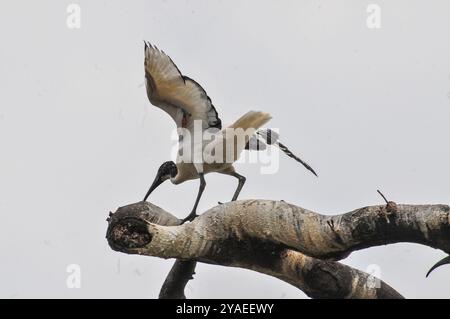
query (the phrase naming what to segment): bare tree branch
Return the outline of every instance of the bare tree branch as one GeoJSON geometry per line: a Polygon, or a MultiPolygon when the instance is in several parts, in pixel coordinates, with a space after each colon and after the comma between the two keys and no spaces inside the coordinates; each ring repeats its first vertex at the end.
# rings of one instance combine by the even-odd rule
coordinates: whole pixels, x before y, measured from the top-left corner
{"type": "MultiPolygon", "coordinates": [[[[336,262],[310,257],[315,256],[320,258],[343,257],[351,250],[341,250],[345,242],[336,240],[337,225],[331,217],[320,215],[283,202],[267,201],[246,201],[224,204],[213,208],[190,223],[175,227],[166,222],[170,214],[160,208],[149,203],[140,203],[121,208],[110,220],[107,236],[110,245],[113,249],[132,254],[140,254],[168,258],[176,258],[250,269],[279,278],[301,289],[308,295],[315,298],[402,298],[402,296],[382,281],[376,281],[379,285],[367,284],[374,281],[368,274],[336,262]]],[[[380,207],[381,212],[387,209],[380,207]]]]}
{"type": "MultiPolygon", "coordinates": [[[[450,209],[448,205],[398,205],[392,202],[387,205],[364,207],[345,214],[330,216],[322,215],[282,201],[258,200],[245,200],[223,204],[212,208],[191,223],[175,227],[161,226],[171,224],[150,219],[150,232],[159,234],[153,241],[153,245],[149,245],[147,254],[152,253],[164,258],[178,258],[187,259],[200,258],[207,250],[204,246],[227,240],[230,236],[238,239],[251,238],[274,243],[303,253],[309,256],[325,259],[342,259],[354,251],[370,247],[400,242],[413,242],[450,252],[450,232],[449,219],[450,209]],[[157,252],[158,247],[164,247],[164,251],[157,252]],[[157,238],[159,246],[154,242],[157,238]]],[[[155,216],[162,212],[164,216],[171,215],[159,207],[149,204],[147,210],[158,212],[155,216]]]]}
{"type": "Polygon", "coordinates": [[[189,280],[193,279],[193,275],[195,274],[196,261],[190,261],[176,260],[174,264],[166,278],[162,287],[159,295],[159,299],[186,299],[184,291],[187,284],[189,280]]]}

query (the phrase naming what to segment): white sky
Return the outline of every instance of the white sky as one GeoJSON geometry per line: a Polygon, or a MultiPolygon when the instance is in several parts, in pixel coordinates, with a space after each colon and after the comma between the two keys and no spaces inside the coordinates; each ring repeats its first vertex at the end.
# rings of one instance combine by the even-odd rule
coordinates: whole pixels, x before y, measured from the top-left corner
{"type": "MultiPolygon", "coordinates": [[[[363,206],[383,203],[375,189],[380,188],[390,199],[402,203],[449,203],[450,179],[449,123],[450,115],[450,43],[448,39],[450,3],[446,1],[317,1],[148,1],[76,1],[81,7],[81,29],[69,29],[66,25],[68,1],[1,1],[0,17],[0,215],[0,240],[2,247],[0,274],[0,298],[34,297],[91,298],[96,297],[155,298],[172,262],[148,257],[131,256],[111,251],[104,239],[107,213],[119,206],[140,200],[148,188],[159,165],[170,158],[173,123],[166,114],[149,104],[143,85],[143,39],[152,42],[169,54],[183,73],[195,79],[207,90],[224,123],[230,123],[250,109],[266,111],[273,115],[271,126],[280,129],[281,139],[310,163],[321,176],[317,179],[291,159],[282,156],[278,174],[261,176],[257,165],[238,164],[238,171],[248,178],[240,198],[281,199],[320,212],[330,214],[345,212],[363,206]],[[66,266],[73,263],[81,265],[82,286],[79,290],[66,287],[66,266]],[[366,7],[371,2],[381,5],[381,29],[368,29],[366,7]]],[[[398,244],[355,253],[343,262],[363,270],[375,263],[381,268],[381,278],[407,297],[450,297],[450,267],[443,267],[425,279],[427,269],[445,253],[415,244],[398,244]]],[[[237,298],[304,298],[303,293],[279,280],[250,271],[201,264],[187,290],[188,297],[237,298]]],[[[182,217],[188,214],[196,196],[198,180],[178,186],[164,184],[149,198],[152,202],[182,217]]],[[[207,176],[208,185],[198,211],[230,199],[236,186],[236,179],[216,174],[207,176]]]]}

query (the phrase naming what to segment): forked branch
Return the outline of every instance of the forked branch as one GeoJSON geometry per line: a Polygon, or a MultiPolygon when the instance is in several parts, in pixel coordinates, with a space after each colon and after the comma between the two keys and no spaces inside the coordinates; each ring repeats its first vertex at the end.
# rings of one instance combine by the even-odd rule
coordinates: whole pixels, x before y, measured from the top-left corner
{"type": "MultiPolygon", "coordinates": [[[[110,219],[107,236],[110,245],[113,249],[127,253],[202,262],[250,269],[279,278],[303,290],[307,295],[317,298],[401,298],[400,294],[379,280],[376,285],[368,274],[331,260],[342,259],[353,251],[373,246],[399,242],[411,242],[423,244],[450,252],[449,206],[445,205],[400,205],[390,202],[386,205],[366,207],[341,215],[326,216],[280,201],[254,200],[244,200],[215,206],[190,223],[177,226],[180,221],[160,208],[149,203],[138,203],[120,208],[110,219]]],[[[193,268],[187,280],[177,281],[183,288],[192,274],[193,268]]]]}

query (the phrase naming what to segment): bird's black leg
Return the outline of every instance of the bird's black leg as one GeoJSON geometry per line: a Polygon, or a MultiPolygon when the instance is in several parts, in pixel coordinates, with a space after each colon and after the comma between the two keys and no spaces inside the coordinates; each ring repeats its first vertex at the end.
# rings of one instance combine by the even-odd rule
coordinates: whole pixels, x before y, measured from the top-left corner
{"type": "Polygon", "coordinates": [[[232,201],[236,201],[241,191],[243,186],[244,186],[246,179],[245,177],[235,172],[231,175],[235,177],[239,180],[238,186],[233,196],[232,201]]]}
{"type": "Polygon", "coordinates": [[[206,185],[206,182],[204,178],[204,173],[199,173],[200,183],[200,185],[197,197],[193,208],[191,212],[187,217],[183,219],[182,224],[186,223],[185,222],[194,220],[198,215],[196,213],[197,207],[201,197],[206,185]]]}

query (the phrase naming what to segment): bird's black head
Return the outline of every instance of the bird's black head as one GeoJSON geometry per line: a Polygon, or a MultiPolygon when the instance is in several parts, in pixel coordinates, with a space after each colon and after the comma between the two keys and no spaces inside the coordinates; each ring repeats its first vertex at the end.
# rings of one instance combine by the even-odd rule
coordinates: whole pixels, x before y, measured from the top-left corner
{"type": "Polygon", "coordinates": [[[178,172],[177,167],[175,163],[171,161],[167,161],[162,164],[159,168],[157,172],[157,174],[150,188],[144,198],[144,201],[146,201],[150,194],[161,184],[165,181],[176,176],[178,172]]]}
{"type": "Polygon", "coordinates": [[[176,164],[172,161],[167,161],[162,164],[158,170],[158,174],[166,179],[172,178],[176,176],[178,171],[177,168],[176,164]]]}

